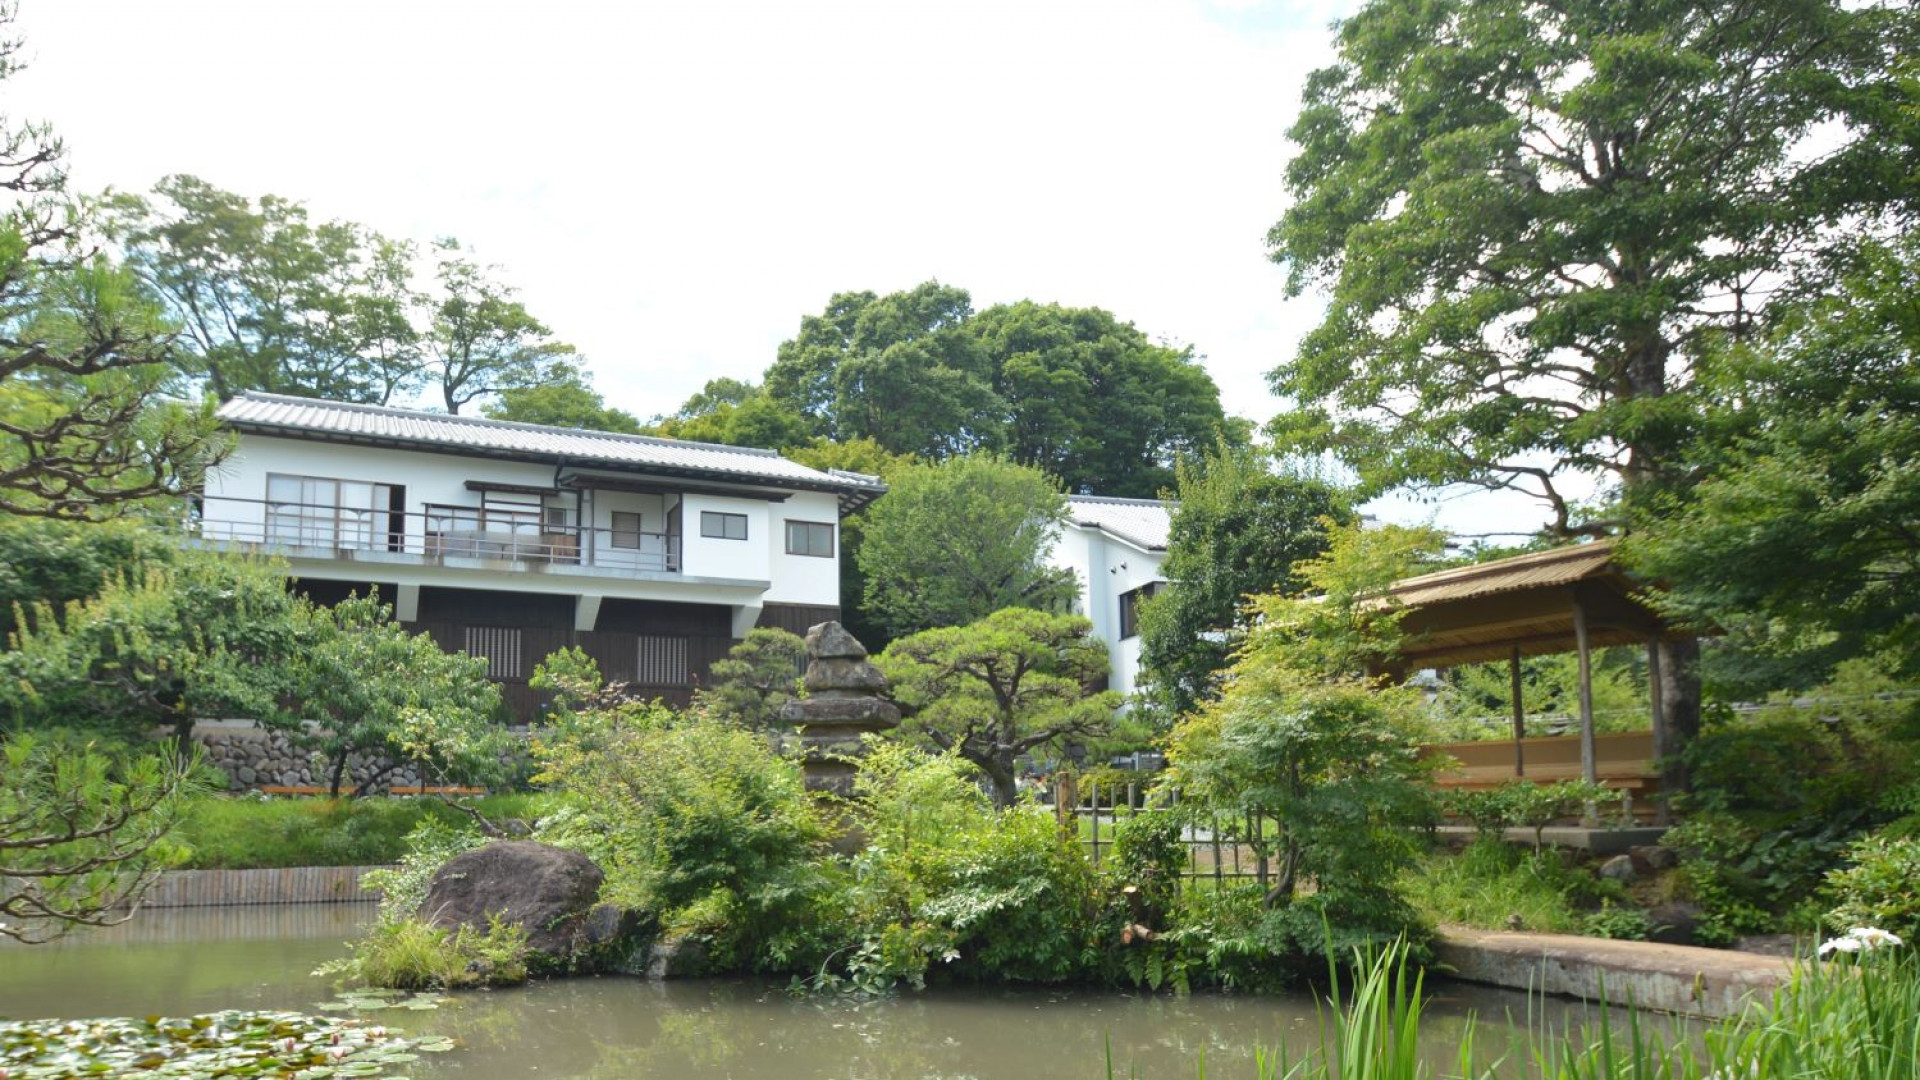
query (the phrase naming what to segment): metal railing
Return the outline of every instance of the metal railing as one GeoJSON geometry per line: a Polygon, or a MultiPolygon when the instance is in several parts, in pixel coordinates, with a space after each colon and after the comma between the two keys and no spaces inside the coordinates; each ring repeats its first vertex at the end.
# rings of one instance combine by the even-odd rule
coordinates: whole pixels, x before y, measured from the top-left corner
{"type": "Polygon", "coordinates": [[[676,534],[583,527],[539,514],[482,507],[428,505],[417,512],[208,496],[188,519],[189,532],[201,540],[284,549],[319,549],[340,553],[377,552],[416,556],[425,561],[449,558],[508,562],[523,565],[578,566],[620,572],[680,572],[682,539],[676,534]]]}

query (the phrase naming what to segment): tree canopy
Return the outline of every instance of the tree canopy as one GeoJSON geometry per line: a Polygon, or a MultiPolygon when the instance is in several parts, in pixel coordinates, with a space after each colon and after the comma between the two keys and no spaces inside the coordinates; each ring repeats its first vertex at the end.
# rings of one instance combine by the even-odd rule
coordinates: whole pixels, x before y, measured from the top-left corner
{"type": "Polygon", "coordinates": [[[907,716],[907,732],[920,735],[943,752],[953,752],[979,767],[989,780],[997,806],[1010,806],[1016,799],[1015,759],[1031,751],[1073,737],[1096,737],[1110,733],[1120,696],[1108,690],[1090,694],[1086,688],[1108,672],[1106,645],[1091,636],[1091,622],[1082,618],[1011,607],[967,625],[928,630],[893,642],[875,661],[892,683],[894,696],[907,716]]]}
{"type": "Polygon", "coordinates": [[[1339,26],[1339,60],[1309,77],[1286,185],[1294,203],[1269,235],[1273,258],[1289,267],[1289,291],[1327,290],[1328,315],[1272,377],[1274,388],[1300,405],[1273,425],[1289,445],[1339,452],[1372,493],[1408,483],[1468,483],[1527,492],[1547,503],[1556,535],[1607,532],[1622,523],[1605,505],[1582,505],[1566,486],[1570,474],[1600,475],[1627,492],[1686,483],[1680,451],[1699,414],[1694,385],[1704,352],[1763,326],[1773,297],[1818,275],[1837,237],[1877,227],[1914,193],[1906,174],[1912,147],[1882,133],[1897,123],[1905,92],[1891,70],[1915,45],[1911,6],[1791,0],[1515,4],[1507,0],[1372,1],[1339,26]]]}
{"type": "Polygon", "coordinates": [[[1920,242],[1910,236],[1890,246],[1869,242],[1857,253],[1836,292],[1798,305],[1767,338],[1719,357],[1703,377],[1708,423],[1689,449],[1688,462],[1706,478],[1684,498],[1672,497],[1652,507],[1627,551],[1644,573],[1670,584],[1665,601],[1674,614],[1723,629],[1776,673],[1773,682],[1804,687],[1819,682],[1838,660],[1878,652],[1907,675],[1920,673],[1920,480],[1920,242]]]}
{"type": "Polygon", "coordinates": [[[1049,567],[1045,560],[1066,517],[1066,500],[1052,481],[1036,470],[989,455],[974,455],[899,468],[888,478],[891,490],[868,510],[857,564],[864,577],[863,609],[890,634],[906,634],[937,627],[967,624],[1008,606],[1051,610],[1071,600],[1077,587],[1068,572],[1049,567]]]}
{"type": "Polygon", "coordinates": [[[557,361],[548,367],[541,379],[530,384],[506,386],[495,399],[482,404],[482,415],[491,419],[630,434],[640,434],[641,424],[631,413],[608,406],[602,396],[591,384],[591,376],[576,363],[557,361]]]}
{"type": "Polygon", "coordinates": [[[745,392],[727,399],[710,392],[689,402],[683,413],[722,415],[763,399],[801,421],[809,433],[833,439],[873,438],[888,450],[934,459],[987,450],[1056,475],[1071,490],[1127,497],[1153,497],[1170,479],[1174,457],[1207,445],[1231,428],[1220,406],[1217,389],[1192,351],[1153,343],[1138,329],[1103,310],[1024,301],[975,312],[967,291],[929,281],[911,290],[882,296],[869,292],[836,294],[823,314],[804,317],[797,337],[782,344],[762,391],[731,385],[745,392]]]}
{"type": "Polygon", "coordinates": [[[1292,591],[1302,584],[1295,564],[1324,552],[1327,528],[1352,516],[1343,496],[1325,482],[1275,470],[1271,457],[1257,449],[1220,442],[1206,456],[1182,461],[1177,467],[1167,555],[1162,572],[1173,584],[1145,603],[1139,613],[1142,670],[1152,703],[1169,717],[1186,714],[1211,695],[1246,629],[1245,603],[1251,595],[1292,591]]]}

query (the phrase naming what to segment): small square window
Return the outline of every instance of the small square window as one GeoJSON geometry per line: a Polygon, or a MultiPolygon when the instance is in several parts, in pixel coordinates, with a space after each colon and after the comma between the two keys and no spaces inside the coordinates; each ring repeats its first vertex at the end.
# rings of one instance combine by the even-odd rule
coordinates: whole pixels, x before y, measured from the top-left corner
{"type": "Polygon", "coordinates": [[[834,525],[826,523],[788,520],[786,524],[786,552],[789,554],[831,558],[834,554],[834,525]]]}
{"type": "Polygon", "coordinates": [[[701,533],[702,537],[734,540],[747,540],[747,515],[708,511],[701,511],[701,533]]]}
{"type": "Polygon", "coordinates": [[[637,512],[616,512],[611,513],[612,528],[610,545],[617,549],[638,549],[640,545],[640,536],[642,529],[642,515],[637,512]]]}

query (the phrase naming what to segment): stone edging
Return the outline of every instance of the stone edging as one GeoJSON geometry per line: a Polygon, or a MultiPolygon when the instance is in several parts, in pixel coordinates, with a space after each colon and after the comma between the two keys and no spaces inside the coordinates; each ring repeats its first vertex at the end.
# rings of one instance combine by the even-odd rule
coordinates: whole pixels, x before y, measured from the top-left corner
{"type": "Polygon", "coordinates": [[[141,906],[156,908],[237,905],[362,902],[378,901],[378,894],[362,890],[359,879],[368,871],[387,868],[376,866],[350,866],[233,870],[184,870],[164,872],[146,894],[141,906]]]}
{"type": "Polygon", "coordinates": [[[1460,979],[1513,989],[1572,996],[1596,1002],[1604,995],[1609,1002],[1710,1019],[1735,1015],[1756,995],[1770,994],[1789,980],[1792,962],[1782,958],[1696,947],[1551,934],[1492,932],[1450,927],[1441,929],[1435,943],[1436,957],[1460,979]]]}

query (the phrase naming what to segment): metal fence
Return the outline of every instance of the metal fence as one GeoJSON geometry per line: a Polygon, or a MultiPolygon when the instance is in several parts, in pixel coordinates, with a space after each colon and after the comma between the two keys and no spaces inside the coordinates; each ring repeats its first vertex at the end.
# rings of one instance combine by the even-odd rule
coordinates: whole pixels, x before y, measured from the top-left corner
{"type": "MultiPolygon", "coordinates": [[[[1274,822],[1258,815],[1191,814],[1180,839],[1187,852],[1183,880],[1219,884],[1253,881],[1266,888],[1273,874],[1272,856],[1260,854],[1265,840],[1275,832],[1274,822]]],[[[1146,808],[1147,784],[1137,780],[1122,782],[1091,780],[1082,783],[1069,776],[1056,778],[1051,793],[1055,810],[1063,829],[1072,829],[1079,837],[1082,850],[1097,870],[1110,855],[1119,823],[1131,814],[1146,808]]],[[[1181,799],[1178,790],[1156,790],[1154,796],[1156,809],[1180,809],[1181,799]]]]}

